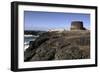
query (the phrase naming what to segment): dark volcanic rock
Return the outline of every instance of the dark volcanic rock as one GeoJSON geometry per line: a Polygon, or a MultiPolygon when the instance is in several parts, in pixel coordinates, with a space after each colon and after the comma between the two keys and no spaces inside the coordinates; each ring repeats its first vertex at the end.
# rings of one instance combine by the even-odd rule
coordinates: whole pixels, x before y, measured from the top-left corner
{"type": "Polygon", "coordinates": [[[33,56],[36,52],[36,49],[31,48],[33,47],[28,47],[24,53],[24,61],[29,61],[33,56]]]}
{"type": "Polygon", "coordinates": [[[37,48],[43,43],[48,40],[49,40],[50,37],[49,37],[48,33],[42,33],[44,34],[40,35],[40,37],[38,37],[35,41],[31,42],[33,41],[30,42],[31,47],[36,48],[37,48]]]}
{"type": "Polygon", "coordinates": [[[59,33],[57,32],[48,32],[44,33],[34,41],[32,42],[30,42],[30,46],[24,53],[24,60],[27,61],[37,61],[52,60],[62,60],[77,59],[86,59],[90,58],[90,32],[86,30],[84,31],[68,31],[59,33]]]}
{"type": "Polygon", "coordinates": [[[61,60],[74,59],[81,59],[82,57],[82,52],[79,48],[79,47],[71,45],[70,46],[66,46],[59,50],[57,52],[55,55],[55,59],[57,60],[61,60]]]}
{"type": "Polygon", "coordinates": [[[32,58],[30,61],[38,61],[49,60],[53,60],[54,58],[55,53],[55,49],[53,48],[45,48],[41,47],[37,49],[36,53],[32,58]]]}

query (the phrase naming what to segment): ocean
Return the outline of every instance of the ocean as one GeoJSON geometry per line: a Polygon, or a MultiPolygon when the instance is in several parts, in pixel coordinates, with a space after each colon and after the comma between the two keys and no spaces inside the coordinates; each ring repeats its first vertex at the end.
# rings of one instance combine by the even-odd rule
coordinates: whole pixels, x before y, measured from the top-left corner
{"type": "Polygon", "coordinates": [[[29,42],[31,41],[35,41],[36,38],[40,36],[38,35],[24,35],[24,52],[29,46],[29,42]]]}

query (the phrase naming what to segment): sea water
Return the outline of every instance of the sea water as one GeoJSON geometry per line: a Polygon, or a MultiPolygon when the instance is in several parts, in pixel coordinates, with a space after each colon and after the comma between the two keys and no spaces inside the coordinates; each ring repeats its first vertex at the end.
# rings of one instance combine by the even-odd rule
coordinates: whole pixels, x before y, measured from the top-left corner
{"type": "Polygon", "coordinates": [[[29,42],[31,41],[35,41],[38,36],[39,38],[39,35],[24,35],[24,52],[29,46],[29,42]]]}

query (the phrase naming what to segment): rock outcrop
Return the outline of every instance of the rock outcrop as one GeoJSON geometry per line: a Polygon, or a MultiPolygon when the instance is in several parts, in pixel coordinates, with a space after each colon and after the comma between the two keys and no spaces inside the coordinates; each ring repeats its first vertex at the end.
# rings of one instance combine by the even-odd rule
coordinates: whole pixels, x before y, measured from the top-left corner
{"type": "MultiPolygon", "coordinates": [[[[38,61],[53,60],[63,60],[78,59],[86,59],[90,58],[90,31],[86,30],[85,31],[79,30],[81,31],[68,31],[64,32],[66,31],[60,33],[54,32],[47,32],[40,35],[35,41],[31,41],[30,44],[30,45],[26,51],[24,53],[24,61],[38,61]]],[[[79,29],[82,29],[82,26],[80,25],[79,29]]],[[[81,22],[80,24],[82,24],[81,22]]],[[[75,25],[77,25],[76,23],[75,25]]]]}

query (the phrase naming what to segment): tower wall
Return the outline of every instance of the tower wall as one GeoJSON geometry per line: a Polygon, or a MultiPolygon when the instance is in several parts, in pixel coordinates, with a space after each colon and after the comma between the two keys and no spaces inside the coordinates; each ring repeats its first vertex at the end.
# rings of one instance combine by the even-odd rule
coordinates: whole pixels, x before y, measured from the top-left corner
{"type": "Polygon", "coordinates": [[[83,26],[83,22],[81,21],[73,21],[71,24],[71,28],[69,29],[74,30],[85,30],[85,28],[83,26]]]}

